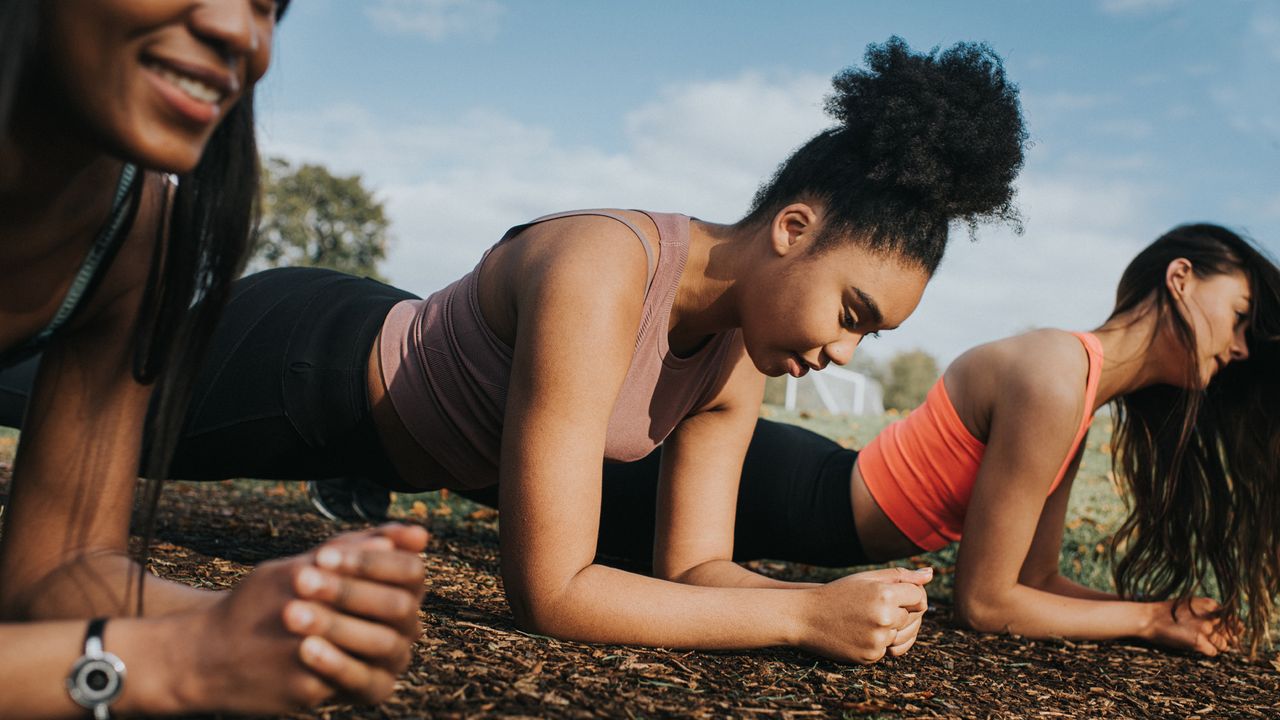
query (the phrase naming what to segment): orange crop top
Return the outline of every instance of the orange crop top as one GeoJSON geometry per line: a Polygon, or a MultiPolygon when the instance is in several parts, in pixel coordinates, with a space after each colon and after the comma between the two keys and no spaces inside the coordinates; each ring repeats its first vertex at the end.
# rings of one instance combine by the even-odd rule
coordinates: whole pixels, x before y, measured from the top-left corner
{"type": "MultiPolygon", "coordinates": [[[[940,378],[931,389],[924,403],[907,417],[888,426],[859,453],[857,463],[868,490],[887,517],[917,546],[927,551],[937,550],[961,538],[964,519],[985,445],[968,431],[959,417],[940,378]]],[[[1084,345],[1089,361],[1085,394],[1085,411],[1073,444],[1049,490],[1050,495],[1061,482],[1092,420],[1092,411],[1103,361],[1101,344],[1092,333],[1073,333],[1084,345]]]]}

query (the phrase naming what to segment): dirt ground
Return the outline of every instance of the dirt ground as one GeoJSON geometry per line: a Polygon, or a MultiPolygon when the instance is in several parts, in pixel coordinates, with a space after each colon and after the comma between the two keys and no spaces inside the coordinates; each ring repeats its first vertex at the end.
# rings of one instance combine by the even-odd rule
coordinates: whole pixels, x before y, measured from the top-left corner
{"type": "MultiPolygon", "coordinates": [[[[392,700],[378,707],[330,706],[311,715],[324,718],[617,717],[894,717],[1018,718],[1079,717],[1280,718],[1280,657],[1272,651],[1252,662],[1238,655],[1209,660],[1132,643],[1080,643],[1030,640],[964,631],[954,625],[950,608],[942,602],[930,611],[916,647],[906,656],[865,667],[843,665],[784,649],[743,652],[698,652],[577,644],[523,633],[514,626],[502,592],[497,555],[496,512],[430,498],[408,508],[405,520],[426,522],[434,533],[427,557],[429,590],[423,609],[426,632],[414,664],[392,700]]],[[[201,484],[170,483],[163,498],[153,565],[160,574],[205,587],[228,587],[257,561],[302,551],[340,528],[308,511],[296,484],[230,482],[201,484]]],[[[757,569],[790,579],[816,576],[810,567],[764,562],[757,569]]],[[[8,468],[0,462],[0,504],[6,500],[8,468]]]]}

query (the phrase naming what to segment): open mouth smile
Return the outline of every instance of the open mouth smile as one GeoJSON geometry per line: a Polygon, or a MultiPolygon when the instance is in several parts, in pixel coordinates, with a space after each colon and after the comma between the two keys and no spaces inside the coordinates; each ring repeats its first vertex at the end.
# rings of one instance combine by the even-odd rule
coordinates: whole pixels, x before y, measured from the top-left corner
{"type": "Polygon", "coordinates": [[[167,59],[149,58],[144,62],[150,78],[161,94],[179,114],[195,122],[203,124],[211,122],[218,117],[221,104],[236,91],[238,84],[232,75],[214,70],[167,59]]]}

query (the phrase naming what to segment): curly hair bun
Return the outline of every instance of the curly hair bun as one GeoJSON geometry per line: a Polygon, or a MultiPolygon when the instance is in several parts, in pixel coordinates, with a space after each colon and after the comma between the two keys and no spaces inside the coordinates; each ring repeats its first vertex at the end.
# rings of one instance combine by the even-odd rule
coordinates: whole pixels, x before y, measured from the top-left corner
{"type": "Polygon", "coordinates": [[[844,125],[835,131],[848,140],[848,151],[858,159],[870,185],[892,194],[912,197],[917,206],[973,224],[983,220],[1017,221],[1012,182],[1023,164],[1026,139],[1016,85],[1006,78],[1001,58],[985,43],[959,43],[941,52],[913,53],[905,41],[895,35],[882,45],[870,45],[865,55],[866,69],[848,68],[833,78],[834,93],[826,99],[826,111],[844,125]]]}

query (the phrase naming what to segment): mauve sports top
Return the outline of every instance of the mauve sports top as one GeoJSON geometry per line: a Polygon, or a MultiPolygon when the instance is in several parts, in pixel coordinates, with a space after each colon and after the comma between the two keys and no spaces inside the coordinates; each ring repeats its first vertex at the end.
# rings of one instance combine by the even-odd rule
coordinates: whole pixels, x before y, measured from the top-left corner
{"type": "MultiPolygon", "coordinates": [[[[933,551],[960,539],[964,520],[985,446],[969,432],[958,415],[941,377],[930,391],[924,403],[905,418],[888,426],[859,453],[857,463],[868,490],[887,517],[916,545],[926,551],[933,551]]],[[[1084,410],[1075,438],[1049,490],[1049,495],[1060,485],[1091,423],[1103,358],[1102,347],[1096,336],[1090,333],[1073,333],[1083,345],[1088,357],[1084,410]]]]}
{"type": "MultiPolygon", "coordinates": [[[[406,300],[392,307],[383,325],[379,350],[388,395],[399,417],[419,445],[453,476],[449,487],[474,488],[497,483],[499,453],[513,350],[494,334],[480,313],[477,278],[492,247],[469,274],[423,300],[406,300]]],[[[652,249],[644,233],[622,216],[602,210],[585,210],[545,216],[506,231],[499,245],[533,224],[570,216],[589,215],[609,217],[623,223],[639,237],[649,258],[648,282],[632,360],[613,407],[607,430],[604,459],[630,462],[648,455],[690,412],[710,399],[736,359],[738,329],[717,334],[689,357],[678,357],[668,347],[669,316],[689,250],[689,217],[682,215],[645,212],[658,227],[660,251],[655,269],[652,249]]]]}

